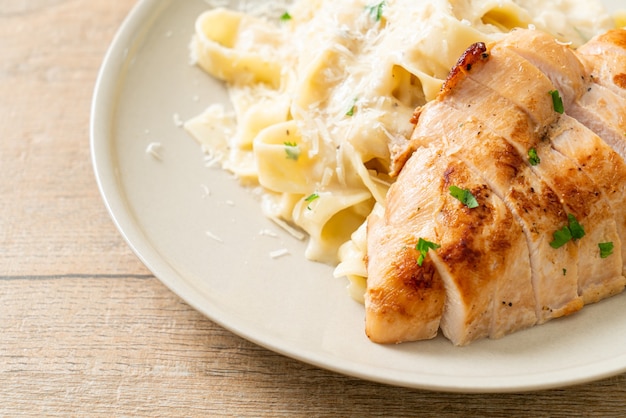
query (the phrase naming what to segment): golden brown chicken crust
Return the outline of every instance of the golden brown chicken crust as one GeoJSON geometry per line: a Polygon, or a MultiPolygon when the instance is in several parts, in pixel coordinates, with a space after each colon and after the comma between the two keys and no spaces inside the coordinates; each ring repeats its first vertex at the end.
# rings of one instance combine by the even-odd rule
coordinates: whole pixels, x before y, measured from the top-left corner
{"type": "Polygon", "coordinates": [[[462,55],[452,69],[444,82],[438,97],[439,100],[445,97],[446,93],[454,89],[459,81],[463,78],[465,74],[469,72],[478,65],[489,59],[489,55],[486,44],[482,42],[471,44],[462,55]]]}
{"type": "Polygon", "coordinates": [[[623,29],[612,29],[597,36],[597,41],[608,44],[612,44],[622,49],[626,49],[626,31],[623,29]]]}
{"type": "Polygon", "coordinates": [[[369,338],[376,343],[391,344],[398,343],[406,340],[406,328],[412,328],[411,338],[418,339],[432,338],[436,335],[437,325],[431,329],[423,324],[439,323],[445,300],[445,291],[441,280],[434,266],[430,260],[425,260],[420,267],[417,262],[419,254],[415,249],[415,242],[401,247],[389,262],[389,271],[394,272],[389,277],[384,286],[370,286],[366,296],[366,304],[367,308],[365,333],[369,338]]]}

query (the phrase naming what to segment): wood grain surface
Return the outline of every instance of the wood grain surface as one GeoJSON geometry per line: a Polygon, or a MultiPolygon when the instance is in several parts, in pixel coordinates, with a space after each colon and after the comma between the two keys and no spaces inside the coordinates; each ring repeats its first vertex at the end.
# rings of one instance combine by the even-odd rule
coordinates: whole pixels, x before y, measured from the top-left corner
{"type": "Polygon", "coordinates": [[[626,374],[588,384],[555,390],[515,394],[452,394],[398,388],[346,377],[283,357],[239,338],[202,316],[161,284],[132,253],[115,228],[102,203],[91,168],[88,133],[90,102],[99,65],[115,32],[136,1],[130,0],[0,0],[0,241],[0,416],[163,416],[582,416],[618,416],[626,414],[626,374]]]}

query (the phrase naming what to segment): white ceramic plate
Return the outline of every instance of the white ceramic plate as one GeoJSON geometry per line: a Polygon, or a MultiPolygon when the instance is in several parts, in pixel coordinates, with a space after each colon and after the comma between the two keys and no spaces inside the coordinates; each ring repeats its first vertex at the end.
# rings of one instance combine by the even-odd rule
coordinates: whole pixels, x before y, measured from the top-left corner
{"type": "Polygon", "coordinates": [[[196,115],[212,102],[227,100],[222,86],[188,63],[188,47],[196,16],[208,7],[204,1],[141,0],[120,29],[105,59],[95,91],[92,118],[92,152],[95,171],[104,200],[121,233],[148,268],[173,291],[211,319],[244,338],[288,356],[344,374],[396,385],[436,390],[474,392],[520,391],[569,385],[613,375],[626,370],[626,294],[586,308],[572,317],[565,318],[495,341],[483,340],[464,348],[456,348],[444,339],[388,346],[369,343],[363,332],[363,308],[346,295],[346,281],[333,278],[332,267],[304,260],[304,245],[261,216],[257,199],[222,170],[205,168],[198,145],[174,122],[196,115]],[[145,151],[150,143],[160,143],[160,161],[145,151]],[[269,252],[287,247],[291,254],[274,260],[269,252]],[[266,228],[279,233],[277,238],[258,233],[266,228]],[[208,237],[207,231],[223,241],[208,237]]]}

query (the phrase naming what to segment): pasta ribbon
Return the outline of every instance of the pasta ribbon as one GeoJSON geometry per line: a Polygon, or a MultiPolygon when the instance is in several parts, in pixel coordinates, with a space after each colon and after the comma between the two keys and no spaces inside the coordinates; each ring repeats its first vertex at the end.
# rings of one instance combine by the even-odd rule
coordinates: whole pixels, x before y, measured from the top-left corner
{"type": "Polygon", "coordinates": [[[324,169],[323,162],[309,156],[309,144],[304,141],[298,130],[296,123],[292,120],[267,127],[258,134],[254,141],[254,152],[258,171],[259,183],[264,187],[273,191],[300,194],[305,194],[316,188],[315,179],[320,177],[320,172],[324,169]]]}
{"type": "Polygon", "coordinates": [[[192,49],[198,65],[210,74],[222,80],[237,84],[243,84],[260,82],[275,86],[280,84],[281,64],[272,59],[272,50],[280,46],[282,42],[276,35],[264,22],[241,13],[221,8],[217,8],[204,13],[196,20],[196,36],[192,42],[192,49]],[[258,46],[262,50],[254,50],[258,46]]]}
{"type": "Polygon", "coordinates": [[[364,221],[366,217],[371,211],[373,204],[370,193],[366,190],[342,190],[319,192],[319,197],[312,203],[306,201],[306,196],[294,207],[294,222],[303,228],[309,234],[309,242],[305,254],[308,258],[334,264],[339,261],[337,251],[341,244],[349,240],[351,235],[364,221]]]}

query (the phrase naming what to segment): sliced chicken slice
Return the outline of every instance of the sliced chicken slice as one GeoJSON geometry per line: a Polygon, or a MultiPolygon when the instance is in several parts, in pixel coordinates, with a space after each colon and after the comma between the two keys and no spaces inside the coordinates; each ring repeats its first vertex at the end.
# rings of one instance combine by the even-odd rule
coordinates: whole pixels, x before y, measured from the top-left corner
{"type": "Polygon", "coordinates": [[[614,29],[593,38],[581,47],[577,49],[578,55],[582,60],[591,76],[593,81],[611,90],[615,93],[626,99],[626,29],[614,29]]]}
{"type": "Polygon", "coordinates": [[[599,136],[617,152],[622,158],[626,159],[626,101],[605,87],[597,84],[591,84],[587,89],[585,94],[581,96],[577,103],[569,109],[568,114],[586,126],[599,136]]]}
{"type": "Polygon", "coordinates": [[[552,146],[557,150],[571,159],[596,183],[608,200],[615,220],[617,233],[619,240],[613,241],[615,254],[621,254],[622,270],[622,275],[626,275],[626,246],[624,242],[626,238],[626,162],[610,147],[599,137],[572,118],[563,117],[564,122],[570,126],[560,134],[551,138],[552,146]]]}
{"type": "Polygon", "coordinates": [[[558,42],[550,35],[544,32],[536,30],[516,29],[511,32],[497,44],[496,49],[502,48],[508,49],[523,58],[547,76],[554,88],[558,89],[566,111],[570,108],[584,92],[590,83],[590,79],[587,75],[582,63],[569,47],[558,42]]]}
{"type": "Polygon", "coordinates": [[[366,333],[372,341],[380,343],[395,343],[433,338],[437,335],[446,296],[443,283],[430,257],[425,257],[421,265],[417,262],[420,256],[416,248],[419,238],[432,242],[438,241],[433,220],[439,208],[440,191],[439,185],[443,172],[443,168],[433,152],[416,155],[412,164],[406,164],[397,182],[389,189],[385,211],[378,208],[368,218],[367,264],[368,274],[365,308],[366,312],[365,325],[366,333]]]}
{"type": "MultiPolygon", "coordinates": [[[[560,175],[554,176],[555,180],[565,187],[565,198],[573,213],[577,214],[578,219],[585,228],[586,234],[579,242],[579,292],[585,303],[593,303],[622,291],[626,284],[622,254],[622,242],[618,231],[622,231],[626,217],[625,207],[621,206],[614,209],[605,192],[612,187],[602,177],[574,161],[569,160],[552,169],[562,170],[560,175]],[[613,246],[614,254],[610,257],[602,257],[601,245],[609,244],[613,246]],[[594,178],[605,184],[599,188],[594,178]],[[619,221],[621,228],[616,227],[619,221]],[[573,183],[574,187],[568,189],[573,183]]],[[[573,156],[581,160],[597,158],[582,152],[578,144],[584,144],[590,132],[571,118],[563,117],[558,125],[552,129],[550,137],[554,148],[569,146],[573,156]]],[[[622,195],[617,197],[616,201],[623,201],[623,190],[622,195]]],[[[606,173],[611,178],[616,178],[615,173],[606,173]]],[[[543,159],[541,165],[545,165],[543,159]]]]}
{"type": "Polygon", "coordinates": [[[441,191],[442,205],[436,219],[436,227],[441,248],[432,254],[432,258],[444,282],[447,297],[440,326],[444,335],[456,345],[465,345],[479,338],[487,337],[496,338],[532,325],[536,322],[535,302],[532,290],[530,260],[527,244],[520,226],[503,202],[483,181],[479,173],[474,173],[463,163],[452,157],[447,157],[449,162],[443,176],[441,191]],[[463,203],[449,193],[450,189],[467,192],[475,199],[475,206],[463,203]]]}

